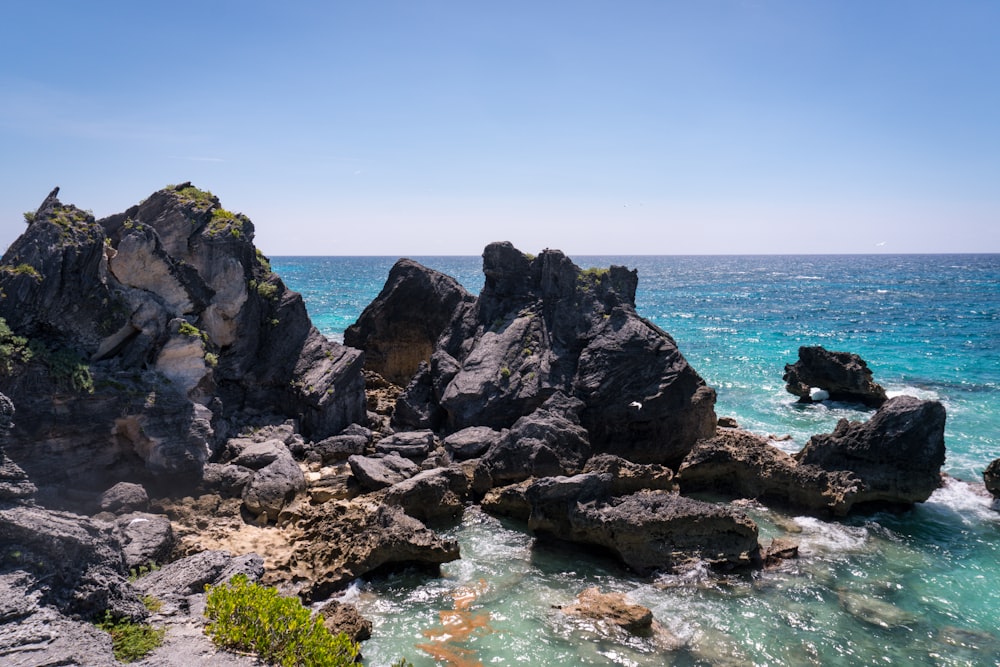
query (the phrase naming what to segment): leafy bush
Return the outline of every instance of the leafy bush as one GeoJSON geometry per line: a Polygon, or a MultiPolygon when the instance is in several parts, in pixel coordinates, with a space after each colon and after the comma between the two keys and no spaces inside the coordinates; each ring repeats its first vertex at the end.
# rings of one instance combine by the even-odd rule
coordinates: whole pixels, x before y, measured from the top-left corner
{"type": "Polygon", "coordinates": [[[33,357],[45,364],[51,376],[57,383],[65,385],[78,392],[89,393],[94,393],[94,384],[89,365],[83,357],[73,350],[65,348],[51,349],[42,342],[37,340],[32,340],[29,344],[33,357]]]}
{"type": "Polygon", "coordinates": [[[43,277],[37,269],[31,265],[26,263],[21,263],[15,266],[13,265],[8,265],[0,266],[0,271],[13,275],[27,275],[40,282],[43,277]]]}
{"type": "Polygon", "coordinates": [[[245,575],[236,575],[229,583],[209,588],[205,614],[210,620],[205,631],[216,644],[232,650],[253,652],[265,661],[285,667],[345,667],[354,664],[359,648],[346,634],[331,635],[323,625],[321,617],[313,618],[309,610],[296,598],[280,596],[276,589],[249,582],[245,575]]]}
{"type": "Polygon", "coordinates": [[[32,357],[32,352],[28,344],[27,338],[14,335],[4,318],[0,318],[0,375],[12,375],[17,365],[28,362],[32,357]]]}
{"type": "Polygon", "coordinates": [[[104,619],[97,624],[99,628],[111,634],[114,657],[119,661],[126,663],[138,661],[146,656],[162,644],[165,630],[153,628],[150,624],[135,623],[131,621],[122,619],[114,619],[109,612],[106,612],[104,619]]]}
{"type": "Polygon", "coordinates": [[[185,320],[182,320],[179,325],[178,329],[178,333],[182,335],[194,338],[201,338],[202,340],[207,342],[208,334],[185,320]]]}

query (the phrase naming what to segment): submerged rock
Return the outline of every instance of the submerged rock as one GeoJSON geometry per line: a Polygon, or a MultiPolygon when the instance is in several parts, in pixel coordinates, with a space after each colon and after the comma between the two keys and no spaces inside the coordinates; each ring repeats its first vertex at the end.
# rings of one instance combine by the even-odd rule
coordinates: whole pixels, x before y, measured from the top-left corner
{"type": "Polygon", "coordinates": [[[633,634],[647,634],[651,631],[653,623],[653,615],[651,610],[644,606],[628,602],[623,593],[602,593],[597,586],[584,589],[577,597],[575,602],[562,608],[563,613],[582,617],[615,625],[633,634]]]}
{"type": "Polygon", "coordinates": [[[784,379],[787,391],[799,397],[799,402],[806,403],[824,400],[830,400],[862,403],[867,406],[877,408],[887,401],[886,391],[873,380],[872,373],[863,359],[854,353],[829,351],[820,346],[801,346],[798,352],[798,361],[785,366],[784,379]]]}

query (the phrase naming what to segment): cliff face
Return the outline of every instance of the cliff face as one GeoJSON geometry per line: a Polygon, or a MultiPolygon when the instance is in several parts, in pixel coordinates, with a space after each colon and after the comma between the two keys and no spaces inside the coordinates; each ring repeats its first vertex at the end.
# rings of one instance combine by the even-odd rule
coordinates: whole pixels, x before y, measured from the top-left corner
{"type": "Polygon", "coordinates": [[[253,243],[254,227],[247,217],[224,210],[216,197],[187,183],[162,189],[125,212],[100,220],[50,194],[0,262],[0,316],[7,321],[19,351],[0,372],[0,389],[18,405],[18,419],[8,441],[7,452],[42,486],[71,480],[74,486],[99,488],[138,472],[196,478],[220,441],[248,416],[295,418],[306,436],[322,438],[366,418],[361,353],[328,341],[311,324],[300,295],[288,290],[253,243]]]}

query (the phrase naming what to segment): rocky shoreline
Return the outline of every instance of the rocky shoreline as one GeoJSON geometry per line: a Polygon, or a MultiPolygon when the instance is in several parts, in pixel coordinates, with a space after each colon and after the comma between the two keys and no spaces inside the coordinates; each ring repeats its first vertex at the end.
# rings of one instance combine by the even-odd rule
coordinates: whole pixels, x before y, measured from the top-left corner
{"type": "Polygon", "coordinates": [[[288,290],[253,244],[253,224],[245,216],[225,210],[214,196],[187,183],[166,188],[122,213],[100,220],[50,194],[0,261],[0,315],[8,326],[0,375],[3,411],[0,471],[0,599],[9,600],[0,614],[0,657],[8,664],[115,664],[108,638],[91,623],[106,612],[138,620],[151,617],[141,598],[150,594],[164,603],[152,620],[168,627],[166,646],[139,664],[254,664],[250,658],[217,652],[201,632],[204,587],[241,573],[317,605],[359,577],[407,564],[433,568],[461,557],[457,544],[434,531],[456,520],[469,504],[524,521],[534,536],[608,554],[639,576],[704,561],[719,569],[757,568],[795,554],[794,545],[762,548],[756,525],[737,503],[707,502],[699,494],[765,499],[825,518],[922,502],[940,485],[945,453],[943,405],[910,397],[888,399],[857,355],[804,347],[785,373],[789,392],[803,401],[835,397],[878,409],[867,423],[842,421],[830,434],[817,434],[795,456],[715,415],[715,393],[684,359],[671,336],[635,312],[637,273],[620,266],[583,270],[556,249],[529,256],[507,243],[492,243],[483,251],[484,289],[474,297],[451,278],[406,259],[395,264],[381,293],[345,334],[345,346],[330,342],[312,326],[300,296],[288,290]],[[161,569],[130,581],[129,574],[154,568],[161,569]]]}

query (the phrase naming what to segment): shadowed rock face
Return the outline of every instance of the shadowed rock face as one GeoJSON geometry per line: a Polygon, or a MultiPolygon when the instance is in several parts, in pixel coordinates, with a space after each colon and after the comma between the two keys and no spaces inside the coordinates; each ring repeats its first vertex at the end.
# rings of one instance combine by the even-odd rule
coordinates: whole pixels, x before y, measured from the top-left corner
{"type": "Polygon", "coordinates": [[[0,312],[15,334],[26,338],[33,353],[11,373],[0,374],[0,388],[17,403],[19,417],[6,449],[39,486],[64,485],[69,479],[76,488],[99,489],[141,473],[197,480],[203,466],[233,424],[246,412],[297,419],[304,434],[322,439],[366,418],[361,353],[327,341],[311,324],[300,296],[286,289],[253,244],[254,225],[245,216],[225,211],[215,197],[186,183],[161,190],[125,212],[97,221],[88,213],[58,200],[58,188],[42,203],[28,227],[0,259],[0,312]]]}
{"type": "Polygon", "coordinates": [[[996,459],[987,466],[984,472],[984,482],[988,491],[992,494],[994,498],[1000,499],[1000,459],[996,459]]]}
{"type": "MultiPolygon", "coordinates": [[[[714,393],[688,364],[669,335],[635,313],[634,302],[637,274],[622,267],[582,270],[561,252],[550,249],[531,259],[507,243],[493,243],[483,253],[484,289],[474,302],[463,301],[451,310],[451,321],[443,330],[428,364],[422,366],[397,403],[393,424],[400,428],[432,428],[453,432],[469,427],[510,428],[520,418],[532,413],[558,392],[583,403],[578,417],[595,452],[605,451],[642,463],[678,463],[698,438],[710,436],[715,429],[714,393]]],[[[377,337],[368,339],[367,346],[378,345],[377,337]]]]}
{"type": "Polygon", "coordinates": [[[786,364],[783,378],[786,383],[786,390],[799,397],[799,402],[807,403],[812,402],[811,392],[813,388],[825,390],[831,400],[863,403],[867,406],[877,408],[887,401],[886,391],[873,380],[873,376],[865,361],[854,353],[829,351],[820,346],[804,346],[799,348],[799,360],[794,364],[786,364]]]}

